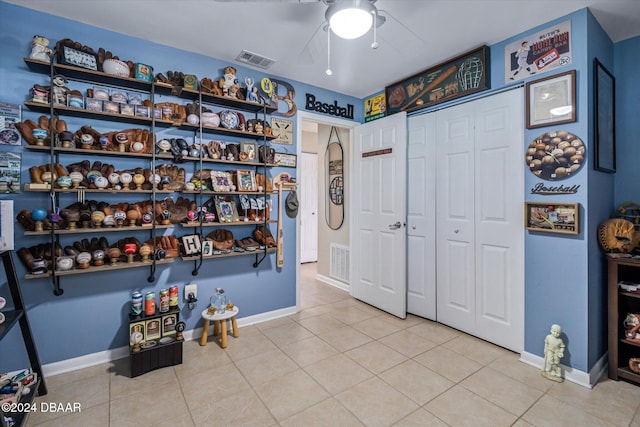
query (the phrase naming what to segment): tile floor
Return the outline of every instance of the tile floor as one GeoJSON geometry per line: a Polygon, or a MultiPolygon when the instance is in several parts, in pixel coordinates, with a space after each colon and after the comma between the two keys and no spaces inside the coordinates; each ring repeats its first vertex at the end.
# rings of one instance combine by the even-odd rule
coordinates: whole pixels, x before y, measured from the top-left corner
{"type": "Polygon", "coordinates": [[[640,387],[604,379],[591,390],[568,382],[559,384],[543,379],[537,369],[519,362],[516,354],[436,323],[412,316],[401,320],[353,299],[345,292],[314,280],[315,264],[302,266],[301,311],[295,315],[240,329],[240,338],[231,338],[225,351],[215,343],[200,348],[197,340],[184,342],[184,364],[151,372],[134,379],[128,378],[128,359],[76,371],[70,374],[47,378],[49,394],[37,400],[53,402],[81,402],[82,413],[32,414],[28,426],[115,426],[393,426],[640,426],[640,387]]]}

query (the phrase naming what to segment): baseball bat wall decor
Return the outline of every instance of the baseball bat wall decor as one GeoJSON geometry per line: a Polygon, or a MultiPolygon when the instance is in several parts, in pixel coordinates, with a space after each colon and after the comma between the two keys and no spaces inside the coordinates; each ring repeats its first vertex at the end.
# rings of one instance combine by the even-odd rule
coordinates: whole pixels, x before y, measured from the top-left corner
{"type": "Polygon", "coordinates": [[[276,263],[277,268],[282,268],[284,263],[284,241],[283,236],[282,213],[283,206],[282,199],[282,182],[278,182],[278,201],[279,205],[278,210],[278,219],[277,240],[276,263]]]}

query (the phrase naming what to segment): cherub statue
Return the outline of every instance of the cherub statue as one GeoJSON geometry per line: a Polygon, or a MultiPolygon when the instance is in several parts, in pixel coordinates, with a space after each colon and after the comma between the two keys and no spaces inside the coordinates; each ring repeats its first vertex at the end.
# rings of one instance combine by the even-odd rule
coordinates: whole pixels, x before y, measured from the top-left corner
{"type": "Polygon", "coordinates": [[[560,361],[564,356],[564,351],[565,347],[564,343],[560,337],[562,330],[560,326],[554,323],[551,327],[550,334],[547,335],[544,342],[544,362],[541,373],[544,377],[557,382],[563,382],[564,380],[561,373],[560,361]]]}
{"type": "Polygon", "coordinates": [[[47,38],[37,35],[35,35],[32,40],[32,49],[29,58],[39,60],[45,61],[49,62],[52,51],[49,47],[49,41],[47,38]]]}

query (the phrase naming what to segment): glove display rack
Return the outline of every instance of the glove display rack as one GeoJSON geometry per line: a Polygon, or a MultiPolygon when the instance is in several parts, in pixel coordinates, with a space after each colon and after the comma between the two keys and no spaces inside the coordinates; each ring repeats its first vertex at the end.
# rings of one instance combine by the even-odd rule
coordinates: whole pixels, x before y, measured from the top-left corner
{"type": "MultiPolygon", "coordinates": [[[[203,143],[205,136],[210,134],[251,139],[261,146],[266,146],[268,141],[275,137],[264,132],[260,134],[241,130],[190,124],[186,122],[177,124],[173,121],[156,118],[152,110],[151,117],[130,116],[48,103],[27,101],[23,104],[31,111],[46,114],[51,118],[64,117],[78,117],[92,120],[133,124],[148,127],[153,146],[150,152],[126,152],[76,148],[66,148],[52,142],[48,146],[24,145],[25,149],[49,154],[51,171],[60,163],[60,156],[105,157],[136,158],[150,162],[150,170],[155,172],[157,159],[170,165],[174,157],[171,153],[156,152],[154,137],[156,128],[176,128],[193,132],[194,140],[203,143]]],[[[49,75],[52,83],[55,75],[63,75],[67,79],[86,84],[105,85],[111,88],[121,88],[145,93],[150,97],[151,105],[155,105],[155,95],[169,96],[198,102],[201,112],[204,104],[236,109],[255,114],[256,120],[260,114],[266,124],[268,114],[276,111],[276,107],[203,93],[199,90],[189,90],[163,83],[143,81],[127,77],[121,77],[67,65],[55,63],[53,59],[49,62],[25,58],[24,61],[32,72],[49,75]]],[[[175,258],[160,258],[153,256],[156,252],[156,230],[175,227],[172,225],[160,225],[154,216],[153,221],[147,226],[100,228],[51,229],[40,231],[24,231],[27,236],[50,235],[50,248],[60,247],[60,238],[65,238],[69,235],[90,235],[119,233],[144,230],[150,234],[153,242],[152,255],[146,262],[119,262],[111,265],[91,266],[87,268],[59,271],[55,268],[56,262],[52,249],[51,262],[52,266],[45,274],[26,274],[25,279],[33,279],[51,276],[55,295],[61,295],[60,276],[82,274],[108,270],[142,267],[150,267],[149,282],[154,282],[156,265],[171,263],[175,258]]],[[[59,188],[52,184],[49,188],[32,188],[25,184],[25,191],[49,193],[52,212],[59,209],[60,198],[72,194],[78,196],[105,194],[129,195],[150,194],[154,213],[156,197],[159,193],[165,197],[175,192],[195,199],[197,206],[202,206],[205,198],[220,195],[234,196],[251,194],[276,197],[273,191],[268,192],[265,186],[262,192],[245,192],[231,191],[217,192],[200,189],[193,191],[160,190],[155,183],[149,190],[137,189],[130,190],[59,188]]],[[[263,162],[232,161],[204,158],[201,149],[199,157],[183,156],[181,166],[192,164],[194,173],[203,171],[206,164],[222,171],[229,168],[261,170],[267,177],[267,167],[274,166],[263,162]]],[[[255,256],[254,269],[276,248],[267,247],[255,251],[234,252],[206,257],[202,252],[193,256],[183,256],[182,260],[196,262],[192,275],[197,275],[199,269],[205,259],[244,255],[255,256]]],[[[261,225],[265,227],[274,222],[266,219],[262,222],[237,222],[231,223],[205,222],[201,214],[195,221],[180,225],[184,227],[193,227],[204,242],[204,230],[209,227],[229,227],[239,229],[261,225]]],[[[56,135],[54,120],[50,120],[49,135],[56,135]]]]}
{"type": "Polygon", "coordinates": [[[640,385],[640,370],[637,363],[640,359],[640,336],[637,332],[638,327],[632,328],[627,318],[634,315],[636,324],[640,318],[640,292],[623,289],[619,286],[622,282],[633,285],[640,285],[640,260],[628,258],[609,258],[607,262],[608,268],[608,377],[614,380],[624,379],[640,385]]]}

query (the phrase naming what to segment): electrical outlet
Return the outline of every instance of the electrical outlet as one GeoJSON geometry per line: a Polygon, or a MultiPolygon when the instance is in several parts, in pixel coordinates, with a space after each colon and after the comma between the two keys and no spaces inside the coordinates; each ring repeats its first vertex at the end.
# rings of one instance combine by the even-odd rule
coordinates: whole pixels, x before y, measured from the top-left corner
{"type": "Polygon", "coordinates": [[[184,298],[185,302],[189,302],[189,297],[192,293],[194,298],[197,298],[197,284],[188,284],[190,285],[185,285],[184,298]]]}

